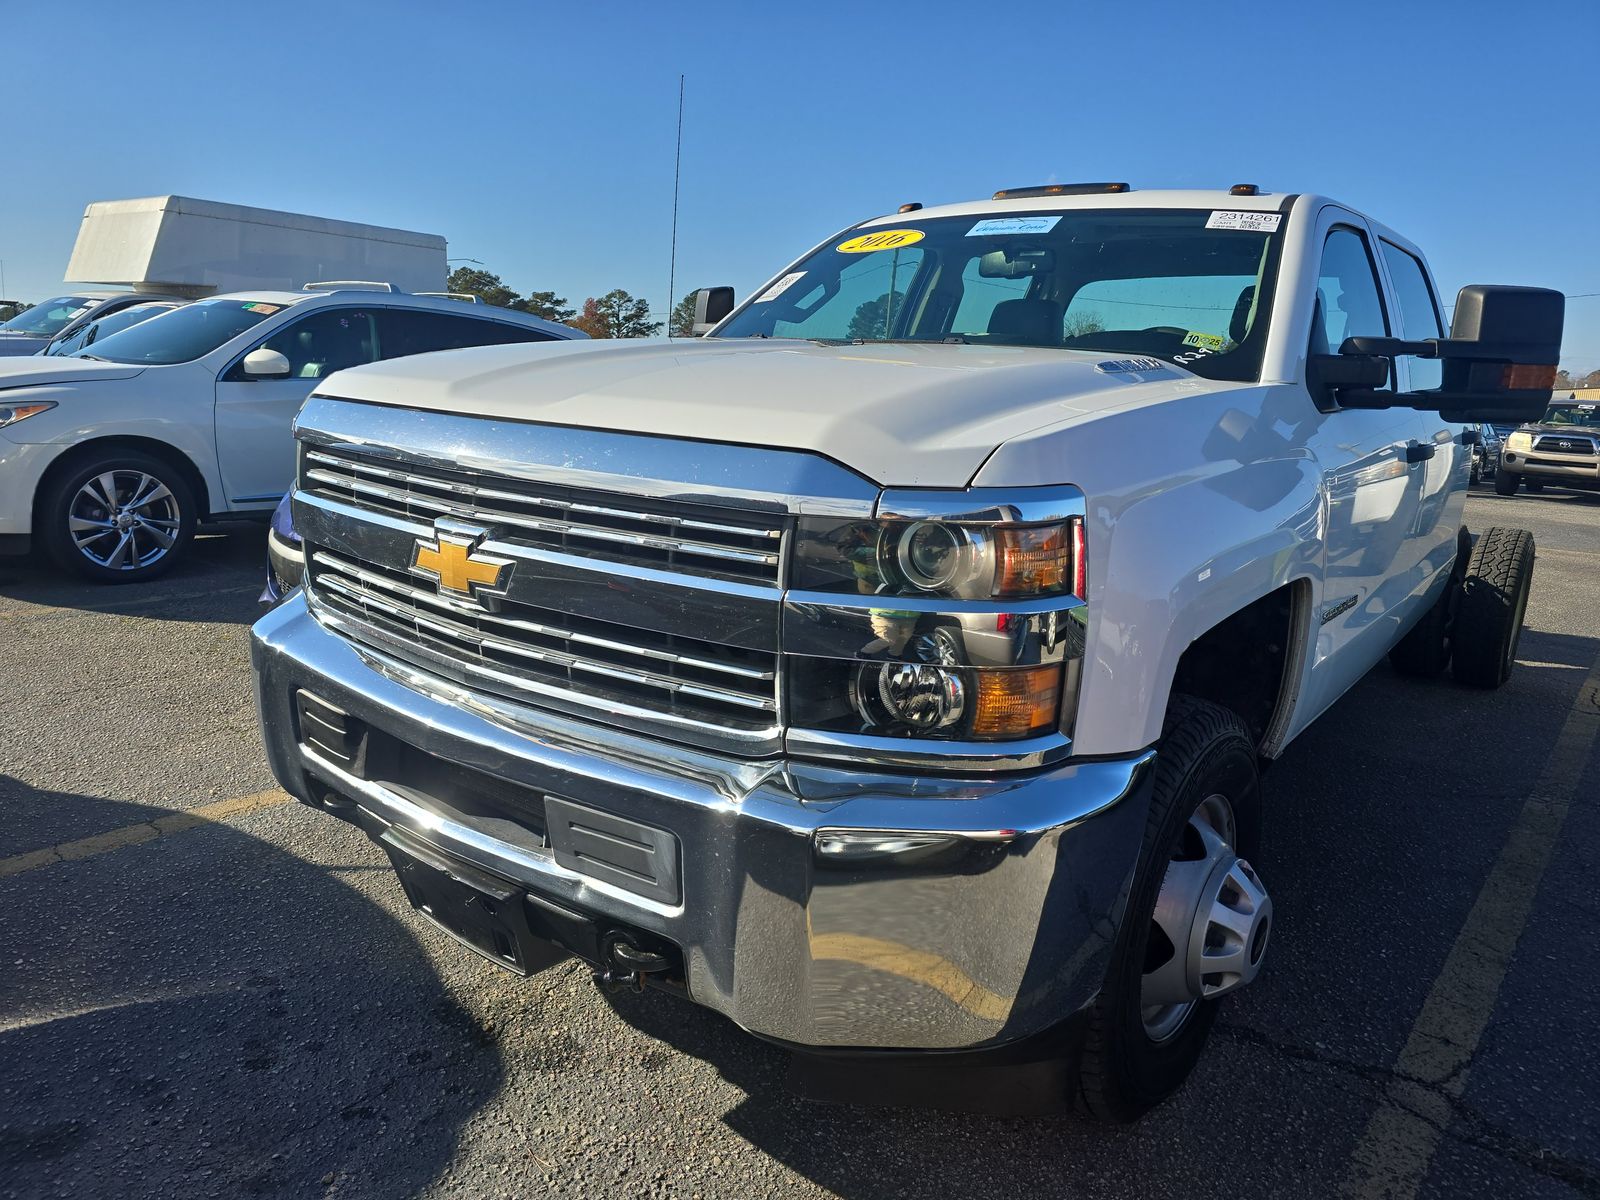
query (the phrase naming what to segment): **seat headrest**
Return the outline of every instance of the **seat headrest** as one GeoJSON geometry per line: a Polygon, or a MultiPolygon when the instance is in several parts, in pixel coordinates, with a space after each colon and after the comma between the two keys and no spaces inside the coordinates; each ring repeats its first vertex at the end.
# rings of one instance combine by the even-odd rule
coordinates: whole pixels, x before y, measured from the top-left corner
{"type": "Polygon", "coordinates": [[[1019,298],[1003,301],[994,307],[988,325],[988,334],[1015,343],[1044,346],[1058,346],[1062,344],[1064,309],[1061,304],[1044,298],[1019,298]]]}

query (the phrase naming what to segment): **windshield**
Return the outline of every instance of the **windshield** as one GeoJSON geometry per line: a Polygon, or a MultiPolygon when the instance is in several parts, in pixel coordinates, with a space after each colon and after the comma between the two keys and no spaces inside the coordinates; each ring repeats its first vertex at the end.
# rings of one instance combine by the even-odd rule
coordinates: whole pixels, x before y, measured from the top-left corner
{"type": "Polygon", "coordinates": [[[1259,374],[1277,265],[1279,213],[1214,213],[1209,210],[1080,210],[1015,214],[1001,218],[949,217],[904,221],[842,236],[799,263],[718,329],[718,337],[789,337],[827,342],[946,341],[1084,350],[1156,356],[1215,379],[1254,380],[1259,374]]]}
{"type": "Polygon", "coordinates": [[[199,301],[174,310],[159,320],[147,321],[95,341],[92,348],[80,351],[77,356],[92,357],[119,363],[164,365],[192,361],[208,353],[284,308],[281,304],[233,298],[199,301]]]}
{"type": "Polygon", "coordinates": [[[61,296],[43,302],[17,315],[0,325],[0,330],[36,336],[52,337],[72,321],[87,311],[98,302],[95,298],[82,296],[61,296]]]}
{"type": "Polygon", "coordinates": [[[1543,424],[1571,426],[1593,429],[1600,429],[1600,402],[1569,402],[1553,405],[1548,409],[1543,420],[1543,424]]]}
{"type": "Polygon", "coordinates": [[[174,306],[165,304],[143,304],[135,305],[90,322],[69,335],[51,342],[42,353],[49,356],[65,355],[86,347],[111,334],[170,310],[174,306]]]}

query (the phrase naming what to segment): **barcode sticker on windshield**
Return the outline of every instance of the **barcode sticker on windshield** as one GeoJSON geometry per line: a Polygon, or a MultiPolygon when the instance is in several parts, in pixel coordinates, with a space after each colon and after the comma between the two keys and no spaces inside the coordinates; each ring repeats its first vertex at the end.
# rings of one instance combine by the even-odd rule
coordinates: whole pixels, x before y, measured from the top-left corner
{"type": "Polygon", "coordinates": [[[1205,229],[1230,229],[1263,232],[1275,232],[1279,227],[1282,214],[1269,212],[1225,211],[1218,210],[1210,213],[1205,229]]]}
{"type": "Polygon", "coordinates": [[[981,236],[1046,233],[1053,229],[1061,218],[1057,216],[1041,216],[987,219],[979,221],[964,236],[981,236]]]}
{"type": "Polygon", "coordinates": [[[806,275],[804,271],[791,273],[778,280],[756,299],[755,303],[771,302],[806,275]]]}

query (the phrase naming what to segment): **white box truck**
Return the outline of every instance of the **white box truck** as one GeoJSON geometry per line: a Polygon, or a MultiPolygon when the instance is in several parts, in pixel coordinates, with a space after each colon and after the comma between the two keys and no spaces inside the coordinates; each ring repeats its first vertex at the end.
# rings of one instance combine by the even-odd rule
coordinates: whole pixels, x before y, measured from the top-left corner
{"type": "Polygon", "coordinates": [[[0,357],[36,353],[48,343],[122,307],[153,297],[199,298],[220,293],[256,289],[296,291],[309,281],[358,280],[386,282],[405,292],[441,291],[446,279],[446,241],[443,236],[172,195],[137,199],[98,201],[87,206],[65,276],[71,289],[0,325],[0,357]]]}

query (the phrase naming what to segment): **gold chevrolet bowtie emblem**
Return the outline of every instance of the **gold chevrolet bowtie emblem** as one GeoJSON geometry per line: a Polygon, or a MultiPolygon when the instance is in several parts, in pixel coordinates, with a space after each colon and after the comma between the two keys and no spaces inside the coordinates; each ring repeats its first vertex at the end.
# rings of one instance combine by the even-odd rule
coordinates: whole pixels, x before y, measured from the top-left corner
{"type": "Polygon", "coordinates": [[[475,549],[487,535],[487,531],[465,526],[448,525],[443,521],[436,523],[434,540],[418,538],[409,570],[413,573],[435,581],[440,591],[469,597],[481,602],[484,598],[479,590],[502,591],[513,564],[509,559],[475,553],[475,549]]]}

